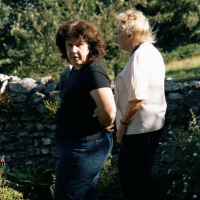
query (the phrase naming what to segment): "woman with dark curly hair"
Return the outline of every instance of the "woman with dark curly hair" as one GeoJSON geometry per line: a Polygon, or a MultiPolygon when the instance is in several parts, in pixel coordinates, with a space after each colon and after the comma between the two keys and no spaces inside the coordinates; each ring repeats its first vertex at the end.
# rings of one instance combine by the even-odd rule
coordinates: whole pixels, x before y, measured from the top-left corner
{"type": "Polygon", "coordinates": [[[61,103],[56,115],[56,129],[55,136],[57,145],[60,151],[60,155],[56,175],[54,200],[93,200],[97,199],[97,185],[100,172],[104,164],[112,149],[113,143],[112,134],[105,130],[112,130],[116,112],[116,108],[111,86],[111,82],[102,64],[98,59],[105,53],[104,44],[101,33],[95,25],[83,20],[77,20],[64,23],[59,28],[56,35],[56,43],[61,53],[61,57],[67,60],[72,66],[68,76],[62,76],[61,87],[61,103]]]}

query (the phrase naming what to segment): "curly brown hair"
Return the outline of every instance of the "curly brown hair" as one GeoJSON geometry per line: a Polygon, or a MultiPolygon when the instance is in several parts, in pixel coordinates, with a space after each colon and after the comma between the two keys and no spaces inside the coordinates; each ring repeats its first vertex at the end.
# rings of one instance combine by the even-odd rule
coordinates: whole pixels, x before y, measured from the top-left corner
{"type": "Polygon", "coordinates": [[[68,56],[67,58],[66,46],[65,42],[70,39],[72,38],[81,39],[85,41],[88,44],[89,48],[89,54],[88,59],[93,60],[99,58],[103,55],[105,54],[105,50],[103,37],[102,34],[98,28],[94,25],[84,20],[75,20],[68,22],[64,22],[59,28],[56,35],[56,44],[58,47],[61,53],[61,57],[68,60],[69,62],[68,56]]]}

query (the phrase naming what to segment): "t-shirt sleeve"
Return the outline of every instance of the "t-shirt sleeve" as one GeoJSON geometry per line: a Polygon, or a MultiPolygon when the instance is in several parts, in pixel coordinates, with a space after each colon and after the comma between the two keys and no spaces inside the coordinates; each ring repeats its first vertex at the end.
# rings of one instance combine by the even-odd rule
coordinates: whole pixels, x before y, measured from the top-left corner
{"type": "Polygon", "coordinates": [[[133,96],[137,99],[142,100],[147,98],[148,94],[148,77],[149,71],[148,64],[145,59],[145,58],[142,57],[142,55],[136,55],[134,61],[134,68],[132,68],[132,73],[131,82],[133,86],[134,90],[130,89],[129,92],[129,99],[133,98],[133,96]]]}
{"type": "Polygon", "coordinates": [[[147,98],[148,90],[148,65],[142,57],[141,55],[134,54],[130,59],[129,62],[126,67],[126,68],[123,72],[123,77],[125,84],[127,88],[128,94],[128,99],[129,101],[136,100],[142,100],[147,98]]]}
{"type": "Polygon", "coordinates": [[[103,63],[97,62],[96,63],[90,66],[90,71],[88,79],[89,89],[91,91],[95,89],[106,87],[111,87],[111,82],[108,75],[107,74],[102,64],[103,63]]]}

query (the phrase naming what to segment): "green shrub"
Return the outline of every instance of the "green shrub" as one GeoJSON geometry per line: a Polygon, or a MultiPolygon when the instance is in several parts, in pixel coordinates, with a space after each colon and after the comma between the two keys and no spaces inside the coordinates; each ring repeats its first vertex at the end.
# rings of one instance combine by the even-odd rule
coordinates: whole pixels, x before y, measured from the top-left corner
{"type": "Polygon", "coordinates": [[[191,120],[189,126],[187,130],[171,129],[169,133],[169,141],[165,145],[162,157],[167,157],[166,162],[160,167],[166,170],[160,170],[156,171],[154,175],[159,183],[158,182],[159,192],[157,189],[157,193],[162,191],[162,200],[170,200],[174,199],[179,200],[186,200],[199,199],[200,197],[200,163],[200,130],[199,123],[193,112],[191,110],[191,120]]]}
{"type": "Polygon", "coordinates": [[[200,44],[188,44],[190,45],[181,46],[177,47],[177,48],[170,52],[165,52],[165,53],[163,52],[162,54],[166,63],[168,63],[175,60],[180,60],[191,57],[195,56],[199,56],[200,48],[200,44]]]}
{"type": "Polygon", "coordinates": [[[51,189],[53,181],[53,170],[45,167],[46,166],[39,166],[33,165],[26,168],[21,171],[9,173],[6,173],[6,179],[9,180],[9,184],[10,186],[17,185],[17,189],[21,192],[22,192],[25,199],[32,200],[51,200],[52,196],[51,189]]]}
{"type": "Polygon", "coordinates": [[[118,171],[116,165],[114,163],[112,154],[110,154],[110,155],[108,158],[100,175],[98,188],[99,190],[99,195],[100,199],[105,200],[109,199],[122,200],[122,193],[120,187],[118,176],[118,171]]]}
{"type": "MultiPolygon", "coordinates": [[[[0,199],[3,200],[23,200],[23,194],[17,191],[9,186],[6,179],[3,177],[5,165],[5,161],[1,161],[3,160],[1,158],[0,175],[0,199]]],[[[3,156],[2,158],[4,159],[3,156]]]]}
{"type": "Polygon", "coordinates": [[[54,122],[55,120],[55,116],[58,108],[60,104],[60,100],[53,101],[47,100],[43,100],[44,104],[48,111],[49,116],[48,114],[46,121],[49,122],[54,122]]]}
{"type": "Polygon", "coordinates": [[[13,189],[6,186],[2,186],[4,187],[0,187],[1,192],[0,193],[0,199],[3,200],[23,200],[23,194],[13,189]]]}
{"type": "Polygon", "coordinates": [[[7,114],[11,112],[12,110],[12,104],[9,99],[7,95],[4,95],[0,93],[0,113],[3,114],[7,114]]]}

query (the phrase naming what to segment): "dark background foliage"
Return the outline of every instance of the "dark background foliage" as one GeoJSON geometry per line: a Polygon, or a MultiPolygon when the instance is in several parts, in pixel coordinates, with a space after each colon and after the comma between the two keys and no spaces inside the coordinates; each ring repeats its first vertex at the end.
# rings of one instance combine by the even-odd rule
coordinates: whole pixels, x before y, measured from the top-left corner
{"type": "Polygon", "coordinates": [[[60,22],[75,19],[84,19],[94,23],[103,31],[105,37],[106,49],[107,52],[103,59],[105,66],[111,77],[115,77],[119,70],[123,67],[124,63],[127,59],[128,54],[119,50],[116,43],[116,32],[117,22],[115,18],[116,13],[124,10],[128,8],[135,7],[141,10],[149,17],[153,30],[157,32],[157,41],[156,46],[164,53],[169,53],[181,46],[192,44],[199,43],[200,39],[200,8],[198,0],[172,0],[168,1],[164,0],[78,0],[61,0],[57,1],[53,0],[0,0],[0,50],[0,73],[11,75],[16,75],[22,78],[25,77],[39,78],[44,76],[51,75],[57,80],[63,68],[69,64],[61,60],[58,50],[55,44],[55,35],[60,22]]]}

